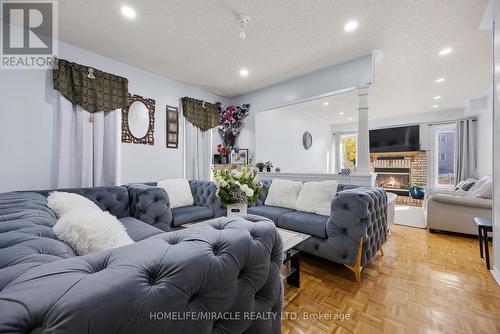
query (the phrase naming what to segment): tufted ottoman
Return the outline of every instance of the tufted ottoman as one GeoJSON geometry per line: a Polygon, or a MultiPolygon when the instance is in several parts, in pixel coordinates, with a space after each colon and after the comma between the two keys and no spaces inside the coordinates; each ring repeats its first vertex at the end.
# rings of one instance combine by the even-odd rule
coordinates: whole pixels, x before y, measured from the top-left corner
{"type": "MultiPolygon", "coordinates": [[[[42,194],[30,192],[0,193],[0,332],[99,333],[280,333],[283,301],[283,289],[279,273],[283,253],[281,240],[272,222],[264,218],[251,221],[236,218],[220,219],[179,231],[163,233],[159,230],[156,234],[128,246],[95,253],[80,257],[75,255],[69,246],[55,237],[52,228],[56,221],[55,215],[47,207],[46,199],[42,194]]],[[[106,194],[109,208],[126,214],[130,204],[119,206],[116,199],[127,193],[120,189],[101,189],[94,194],[106,194]]],[[[141,223],[135,218],[138,229],[141,223]]]]}

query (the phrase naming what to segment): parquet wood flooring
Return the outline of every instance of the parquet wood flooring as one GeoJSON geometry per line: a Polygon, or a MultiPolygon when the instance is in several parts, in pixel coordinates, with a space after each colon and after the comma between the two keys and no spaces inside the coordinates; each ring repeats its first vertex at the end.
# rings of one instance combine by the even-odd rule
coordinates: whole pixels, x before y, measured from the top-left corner
{"type": "Polygon", "coordinates": [[[459,236],[440,234],[430,234],[427,230],[395,225],[384,248],[384,256],[377,254],[373,262],[363,269],[361,288],[357,284],[351,271],[343,266],[304,254],[301,258],[301,288],[295,288],[289,285],[285,287],[285,315],[289,318],[282,321],[283,333],[382,333],[386,334],[395,333],[500,333],[500,288],[486,268],[484,260],[480,258],[477,239],[459,236]],[[349,314],[350,319],[308,319],[304,317],[319,314],[333,318],[335,314],[349,314]]]}

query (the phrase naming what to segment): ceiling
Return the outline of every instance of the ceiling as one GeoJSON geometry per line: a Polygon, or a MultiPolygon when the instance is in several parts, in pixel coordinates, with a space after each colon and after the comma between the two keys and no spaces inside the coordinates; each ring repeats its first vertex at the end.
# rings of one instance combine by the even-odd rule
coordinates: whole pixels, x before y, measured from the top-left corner
{"type": "Polygon", "coordinates": [[[491,32],[478,29],[487,0],[292,0],[172,0],[168,1],[160,0],[67,0],[59,2],[59,35],[61,40],[164,76],[203,87],[215,93],[228,97],[236,96],[315,70],[366,54],[375,49],[380,49],[385,57],[376,64],[376,83],[370,90],[369,101],[371,117],[386,117],[437,110],[431,107],[437,103],[443,109],[462,107],[466,99],[483,96],[491,83],[491,32]],[[240,39],[236,13],[244,13],[250,16],[247,40],[240,39]],[[120,8],[124,3],[136,9],[137,17],[129,21],[121,15],[120,8]],[[352,18],[359,22],[359,28],[350,34],[343,31],[344,24],[352,18]],[[442,57],[437,53],[444,47],[453,47],[453,53],[442,57]],[[241,68],[249,69],[249,76],[243,79],[238,73],[241,68]],[[434,83],[437,77],[445,77],[446,81],[440,84],[434,83]],[[440,101],[432,100],[435,95],[443,96],[440,101]]]}

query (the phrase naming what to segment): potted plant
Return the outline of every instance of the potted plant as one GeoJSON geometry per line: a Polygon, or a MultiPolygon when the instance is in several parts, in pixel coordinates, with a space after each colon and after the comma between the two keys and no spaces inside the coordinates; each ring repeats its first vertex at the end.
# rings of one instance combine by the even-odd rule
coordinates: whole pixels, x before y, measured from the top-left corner
{"type": "Polygon", "coordinates": [[[230,149],[229,148],[222,145],[223,144],[218,144],[217,147],[217,151],[220,157],[221,163],[222,164],[227,164],[229,163],[229,159],[228,159],[230,151],[230,149]]]}
{"type": "Polygon", "coordinates": [[[246,215],[248,203],[253,203],[257,201],[258,195],[264,190],[258,179],[257,170],[247,165],[243,165],[242,170],[214,170],[214,182],[217,188],[217,195],[223,204],[227,205],[227,216],[240,215],[246,215]]]}
{"type": "Polygon", "coordinates": [[[423,188],[415,184],[410,184],[409,187],[410,196],[414,199],[423,199],[425,195],[425,192],[423,188]]]}
{"type": "Polygon", "coordinates": [[[259,172],[263,172],[263,171],[265,167],[265,163],[261,162],[258,162],[256,165],[257,169],[258,167],[259,172]]]}
{"type": "Polygon", "coordinates": [[[236,144],[236,140],[241,130],[244,126],[244,119],[249,115],[250,111],[250,104],[244,104],[240,106],[229,105],[224,108],[219,108],[218,126],[218,130],[220,135],[223,140],[226,147],[233,146],[236,144]]]}
{"type": "Polygon", "coordinates": [[[265,164],[265,168],[267,172],[271,172],[271,171],[273,167],[272,163],[271,161],[267,161],[265,164]]]}

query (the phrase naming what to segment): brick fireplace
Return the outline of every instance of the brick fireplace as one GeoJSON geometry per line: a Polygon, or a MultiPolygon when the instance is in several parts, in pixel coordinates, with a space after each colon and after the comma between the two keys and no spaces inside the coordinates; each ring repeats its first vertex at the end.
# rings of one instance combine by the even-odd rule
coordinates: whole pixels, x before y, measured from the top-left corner
{"type": "Polygon", "coordinates": [[[427,151],[413,151],[411,152],[398,152],[372,153],[370,156],[372,172],[377,173],[376,185],[396,194],[397,196],[396,203],[404,205],[421,206],[422,200],[412,199],[409,194],[408,186],[410,183],[425,187],[427,184],[427,151]]]}

